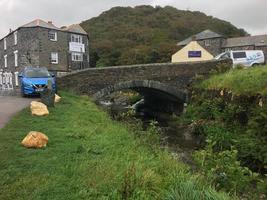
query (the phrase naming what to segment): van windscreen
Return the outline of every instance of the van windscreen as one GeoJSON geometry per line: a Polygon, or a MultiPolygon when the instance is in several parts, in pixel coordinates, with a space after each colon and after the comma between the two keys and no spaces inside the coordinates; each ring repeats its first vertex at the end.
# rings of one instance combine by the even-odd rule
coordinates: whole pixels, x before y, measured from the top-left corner
{"type": "Polygon", "coordinates": [[[234,59],[239,58],[246,58],[246,52],[233,52],[233,58],[236,58],[234,59]]]}

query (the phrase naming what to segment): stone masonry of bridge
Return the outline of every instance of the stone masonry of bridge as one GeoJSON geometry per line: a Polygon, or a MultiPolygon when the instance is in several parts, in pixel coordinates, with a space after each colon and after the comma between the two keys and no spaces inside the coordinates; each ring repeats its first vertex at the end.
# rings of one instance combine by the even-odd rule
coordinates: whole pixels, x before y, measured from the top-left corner
{"type": "Polygon", "coordinates": [[[142,87],[142,83],[144,83],[143,87],[149,87],[150,84],[154,89],[161,90],[162,87],[163,92],[182,91],[186,93],[192,82],[193,78],[197,75],[202,75],[207,76],[211,70],[215,70],[222,65],[232,65],[232,60],[226,60],[216,61],[212,61],[189,63],[166,63],[148,64],[125,66],[120,66],[100,68],[91,68],[71,73],[58,79],[58,83],[59,89],[74,91],[74,93],[100,96],[110,92],[121,89],[127,89],[127,84],[129,89],[133,88],[133,84],[137,84],[136,87],[142,87]],[[162,85],[157,86],[158,82],[162,85]]]}

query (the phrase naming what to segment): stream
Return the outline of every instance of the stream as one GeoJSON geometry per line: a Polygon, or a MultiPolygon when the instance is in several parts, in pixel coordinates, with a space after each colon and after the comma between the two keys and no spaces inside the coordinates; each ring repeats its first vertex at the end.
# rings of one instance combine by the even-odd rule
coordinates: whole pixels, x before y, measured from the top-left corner
{"type": "Polygon", "coordinates": [[[118,120],[118,116],[122,114],[122,113],[126,113],[130,110],[134,110],[135,114],[132,116],[142,121],[144,131],[148,126],[151,120],[157,121],[157,125],[160,129],[160,137],[161,147],[168,150],[174,158],[178,160],[188,164],[194,166],[191,156],[192,152],[200,147],[201,139],[196,137],[188,127],[182,127],[176,122],[172,120],[172,116],[168,114],[164,113],[159,113],[151,115],[150,116],[149,111],[142,107],[142,100],[135,104],[131,105],[124,103],[120,103],[118,104],[107,100],[99,102],[100,106],[109,113],[114,120],[118,120]]]}

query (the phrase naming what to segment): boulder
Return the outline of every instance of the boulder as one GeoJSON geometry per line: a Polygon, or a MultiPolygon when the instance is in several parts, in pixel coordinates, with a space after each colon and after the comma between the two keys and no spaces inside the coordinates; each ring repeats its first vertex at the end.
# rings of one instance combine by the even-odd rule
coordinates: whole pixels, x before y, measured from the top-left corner
{"type": "Polygon", "coordinates": [[[55,103],[56,103],[60,102],[61,98],[59,95],[55,94],[55,103]]]}
{"type": "Polygon", "coordinates": [[[31,104],[30,108],[31,110],[32,115],[40,116],[44,116],[49,114],[49,112],[46,105],[40,102],[34,101],[32,101],[31,104]]]}
{"type": "Polygon", "coordinates": [[[31,131],[31,133],[30,131],[26,137],[25,137],[21,143],[24,146],[28,148],[35,148],[39,149],[45,147],[46,147],[47,144],[49,139],[48,138],[45,134],[41,133],[42,132],[31,131]]]}

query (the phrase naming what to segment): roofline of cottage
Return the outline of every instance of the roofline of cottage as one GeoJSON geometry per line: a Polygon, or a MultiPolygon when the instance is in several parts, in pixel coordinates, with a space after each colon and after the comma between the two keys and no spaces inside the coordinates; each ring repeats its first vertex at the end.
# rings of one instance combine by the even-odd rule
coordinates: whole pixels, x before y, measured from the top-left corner
{"type": "Polygon", "coordinates": [[[79,33],[67,30],[63,30],[58,28],[49,28],[41,26],[35,25],[37,26],[26,27],[22,27],[24,26],[19,27],[16,29],[12,31],[6,35],[2,38],[1,37],[0,42],[6,38],[10,35],[11,35],[15,32],[21,29],[26,28],[24,29],[31,28],[42,28],[50,30],[54,30],[64,32],[76,34],[87,36],[88,40],[89,38],[89,34],[87,33],[88,34],[83,33],[79,33]]]}

